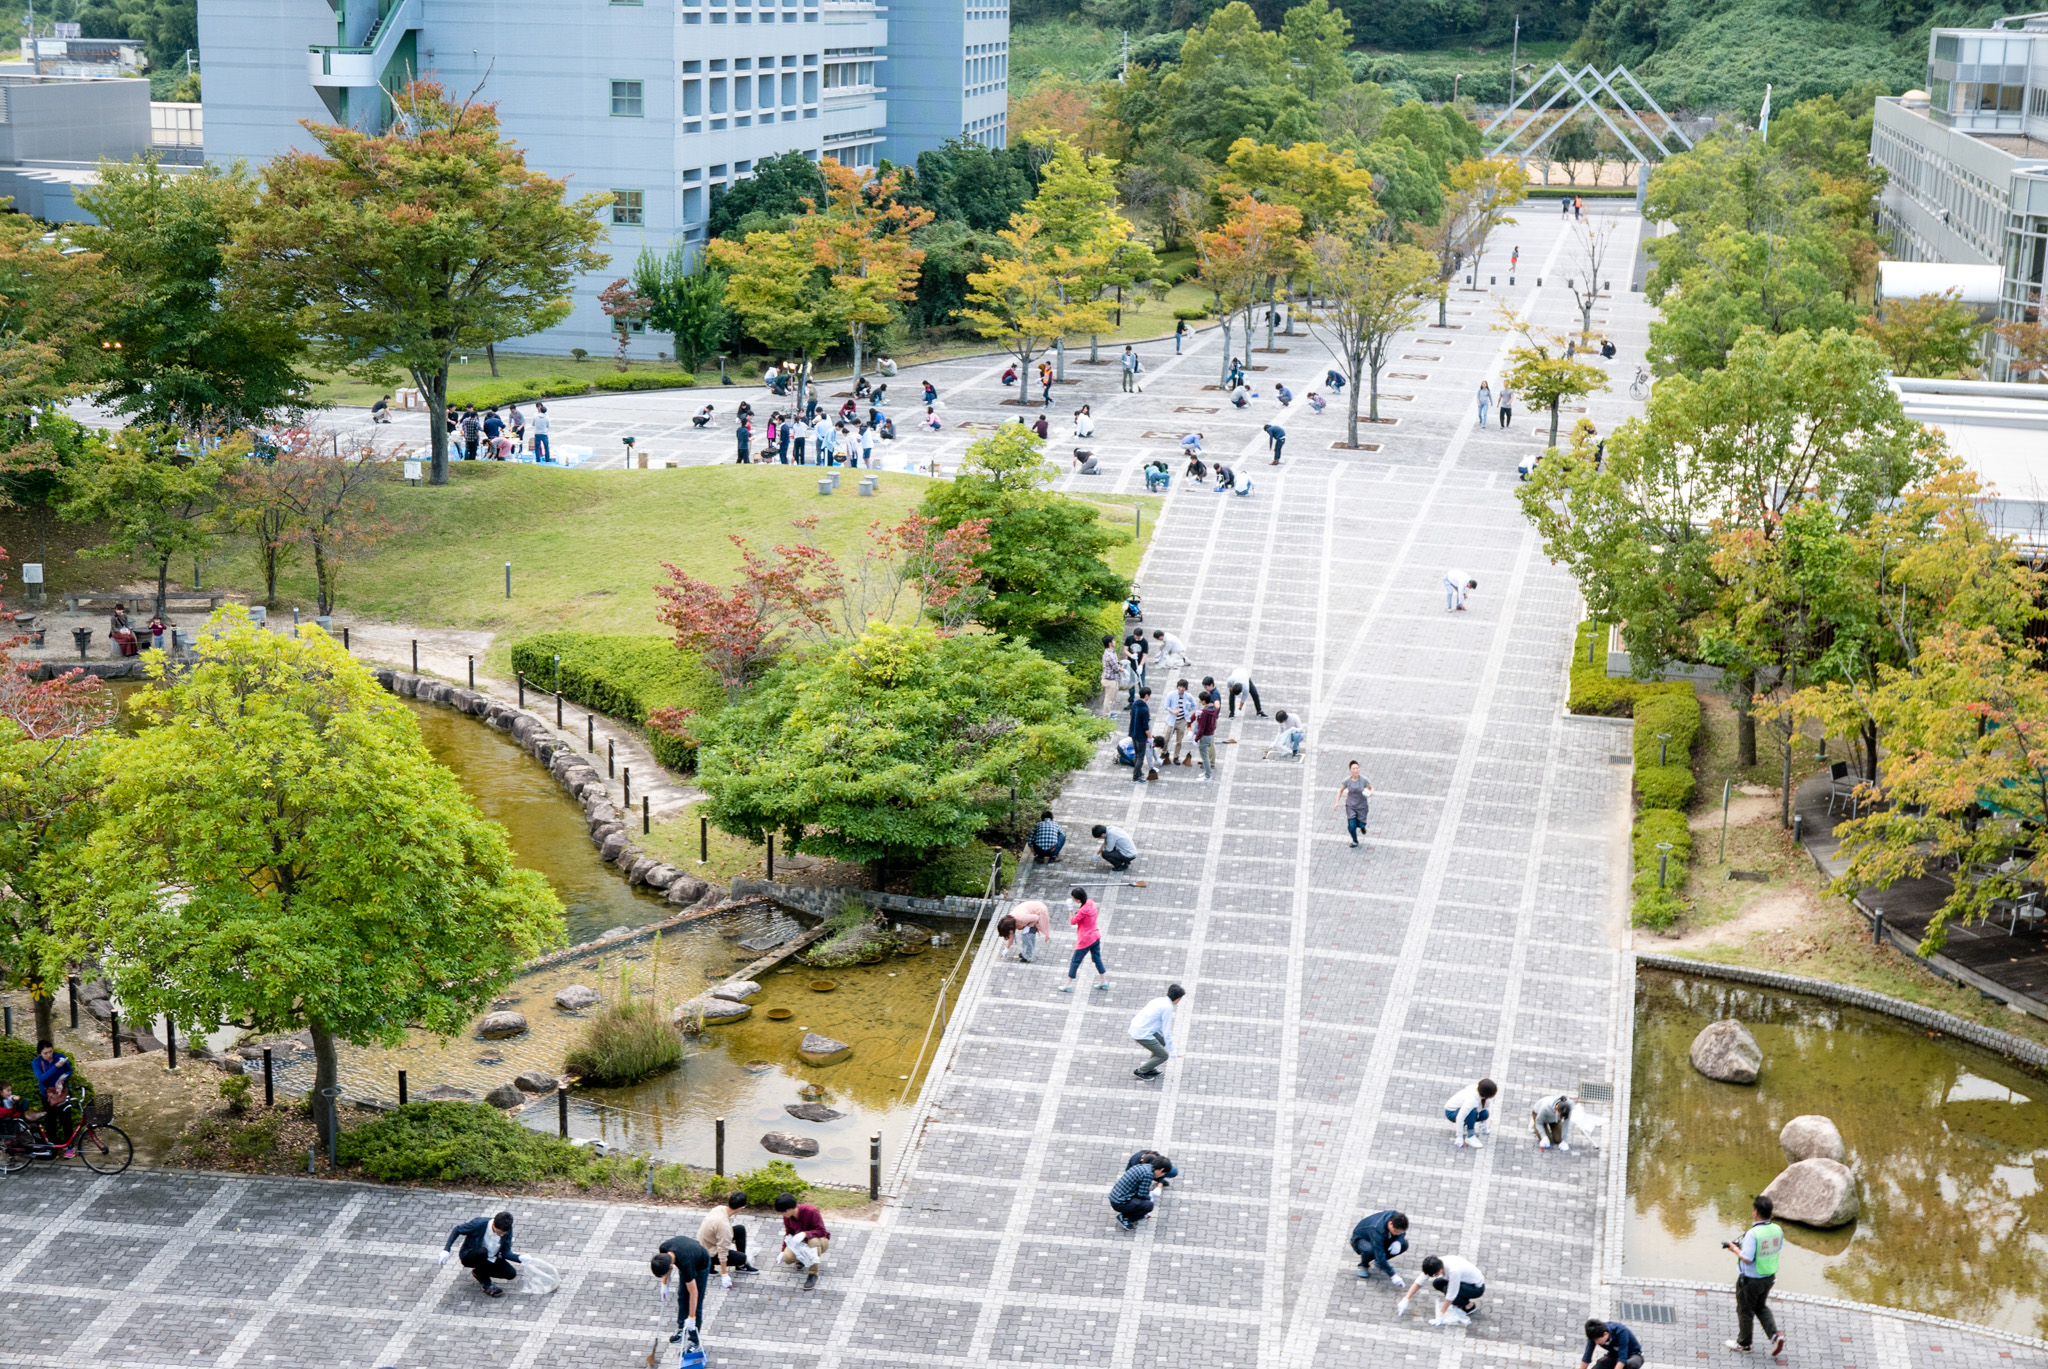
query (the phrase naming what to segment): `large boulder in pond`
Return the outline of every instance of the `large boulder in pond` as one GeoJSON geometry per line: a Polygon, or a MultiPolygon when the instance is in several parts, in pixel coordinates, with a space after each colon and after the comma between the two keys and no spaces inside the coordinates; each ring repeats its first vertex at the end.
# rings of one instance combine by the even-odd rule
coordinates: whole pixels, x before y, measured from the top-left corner
{"type": "Polygon", "coordinates": [[[1780,1142],[1789,1162],[1797,1162],[1812,1159],[1825,1159],[1841,1163],[1846,1157],[1846,1147],[1838,1128],[1829,1118],[1819,1115],[1802,1115],[1792,1119],[1781,1129],[1780,1142]]]}
{"type": "Polygon", "coordinates": [[[797,1136],[781,1132],[768,1132],[760,1139],[763,1147],[773,1153],[796,1158],[808,1158],[818,1155],[821,1143],[812,1138],[797,1136]]]}
{"type": "Polygon", "coordinates": [[[596,1005],[601,999],[600,993],[591,987],[580,984],[571,984],[558,991],[554,998],[555,1006],[566,1011],[581,1011],[596,1005]]]}
{"type": "Polygon", "coordinates": [[[423,1091],[416,1095],[420,1099],[430,1101],[476,1101],[477,1095],[470,1090],[451,1085],[440,1084],[423,1091]]]}
{"type": "Polygon", "coordinates": [[[850,1057],[852,1048],[850,1044],[815,1032],[806,1031],[798,1048],[800,1056],[809,1063],[816,1065],[836,1063],[850,1057]]]}
{"type": "Polygon", "coordinates": [[[798,1119],[822,1124],[842,1118],[845,1114],[818,1102],[806,1102],[795,1104],[785,1104],[785,1112],[798,1119]]]}
{"type": "Polygon", "coordinates": [[[536,1071],[526,1071],[517,1075],[514,1080],[514,1086],[522,1092],[538,1094],[552,1093],[557,1090],[559,1082],[555,1077],[536,1071]]]}
{"type": "Polygon", "coordinates": [[[485,1095],[486,1102],[502,1110],[507,1110],[524,1105],[527,1100],[526,1095],[513,1084],[502,1084],[485,1095]]]}
{"type": "Polygon", "coordinates": [[[1791,1221],[1818,1228],[1836,1228],[1854,1221],[1860,1212],[1860,1201],[1853,1173],[1839,1161],[1823,1158],[1804,1159],[1789,1166],[1765,1189],[1763,1195],[1773,1201],[1775,1219],[1791,1221]]]}
{"type": "Polygon", "coordinates": [[[1762,1062],[1761,1050],[1753,1035],[1739,1021],[1725,1019],[1710,1024],[1697,1035],[1690,1049],[1690,1061],[1705,1076],[1724,1082],[1750,1084],[1757,1082],[1762,1062]]]}
{"type": "Polygon", "coordinates": [[[685,1002],[677,1008],[674,1016],[678,1026],[693,1017],[708,1025],[726,1025],[740,1021],[751,1015],[751,1006],[746,1003],[705,995],[685,1002]]]}
{"type": "Polygon", "coordinates": [[[744,1003],[761,991],[760,983],[749,980],[730,980],[717,985],[708,991],[711,997],[744,1003]]]}
{"type": "Polygon", "coordinates": [[[519,1035],[528,1030],[527,1019],[519,1012],[506,1010],[488,1013],[477,1023],[477,1034],[480,1038],[490,1040],[501,1039],[519,1035]]]}

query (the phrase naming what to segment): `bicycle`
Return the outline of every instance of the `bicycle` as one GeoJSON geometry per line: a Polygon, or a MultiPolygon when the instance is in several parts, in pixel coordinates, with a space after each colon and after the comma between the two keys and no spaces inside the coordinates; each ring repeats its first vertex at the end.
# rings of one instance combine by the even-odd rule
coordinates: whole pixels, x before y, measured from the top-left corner
{"type": "Polygon", "coordinates": [[[96,1174],[115,1175],[125,1171],[132,1162],[134,1147],[127,1133],[112,1124],[113,1102],[95,1099],[76,1109],[72,1131],[62,1140],[52,1141],[35,1125],[25,1121],[15,1123],[13,1132],[0,1139],[0,1176],[21,1172],[37,1159],[71,1158],[63,1153],[70,1151],[96,1174]]]}
{"type": "Polygon", "coordinates": [[[1646,367],[1638,366],[1629,389],[1630,398],[1637,401],[1645,400],[1650,392],[1652,378],[1646,367]]]}

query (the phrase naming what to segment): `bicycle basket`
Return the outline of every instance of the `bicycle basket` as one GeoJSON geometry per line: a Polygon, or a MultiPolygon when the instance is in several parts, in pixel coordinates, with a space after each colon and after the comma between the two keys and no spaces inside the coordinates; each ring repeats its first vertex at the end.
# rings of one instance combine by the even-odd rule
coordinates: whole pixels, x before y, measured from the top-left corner
{"type": "Polygon", "coordinates": [[[113,1121],[114,1107],[111,1100],[97,1098],[87,1104],[84,1114],[84,1121],[87,1126],[95,1127],[108,1125],[113,1121]]]}

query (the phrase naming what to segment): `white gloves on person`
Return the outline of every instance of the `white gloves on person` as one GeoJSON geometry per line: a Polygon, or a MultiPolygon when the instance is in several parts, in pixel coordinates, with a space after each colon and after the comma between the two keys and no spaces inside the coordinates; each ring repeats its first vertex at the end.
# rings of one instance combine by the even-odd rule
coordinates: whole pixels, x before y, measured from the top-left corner
{"type": "Polygon", "coordinates": [[[685,1318],[683,1326],[684,1330],[691,1335],[695,1335],[697,1331],[697,1321],[695,1317],[685,1318]]]}
{"type": "Polygon", "coordinates": [[[437,1265],[444,1265],[451,1258],[451,1252],[445,1249],[440,1254],[437,1261],[437,1265]]]}
{"type": "Polygon", "coordinates": [[[1393,1287],[1397,1289],[1405,1289],[1406,1283],[1402,1277],[1397,1272],[1392,1274],[1391,1278],[1393,1287]]]}
{"type": "Polygon", "coordinates": [[[727,1274],[721,1276],[721,1288],[728,1290],[732,1288],[732,1280],[731,1275],[727,1274]]]}
{"type": "Polygon", "coordinates": [[[660,1295],[661,1301],[666,1302],[671,1295],[672,1290],[670,1285],[664,1281],[660,1286],[660,1295]]]}

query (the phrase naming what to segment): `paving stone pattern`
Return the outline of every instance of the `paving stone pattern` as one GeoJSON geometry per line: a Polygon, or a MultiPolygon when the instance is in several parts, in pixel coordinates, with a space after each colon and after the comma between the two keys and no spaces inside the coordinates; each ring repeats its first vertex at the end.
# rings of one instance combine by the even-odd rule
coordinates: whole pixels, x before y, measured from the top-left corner
{"type": "MultiPolygon", "coordinates": [[[[1508,339],[1488,328],[1497,301],[1555,328],[1571,322],[1562,225],[1539,205],[1497,239],[1495,257],[1522,249],[1517,286],[1453,295],[1452,329],[1421,328],[1411,369],[1370,454],[1337,450],[1339,411],[1312,418],[1302,403],[1329,363],[1313,338],[1277,338],[1251,411],[1217,414],[1218,338],[1146,346],[1145,394],[1121,396],[1114,367],[1070,364],[1057,409],[1094,404],[1103,472],[1061,484],[1112,493],[1142,489],[1141,464],[1170,453],[1176,481],[1142,574],[1147,620],[1189,643],[1192,679],[1248,664],[1266,705],[1308,719],[1306,758],[1262,760],[1272,723],[1245,714],[1226,724],[1216,784],[1180,767],[1145,785],[1098,757],[1057,805],[1073,839],[1065,862],[1028,878],[1057,907],[1074,881],[1097,891],[1112,987],[1063,995],[1065,946],[1026,966],[983,949],[879,1224],[840,1223],[818,1291],[780,1269],[711,1296],[706,1340],[715,1366],[1304,1366],[1574,1362],[1579,1321],[1628,1301],[1671,1310],[1636,1318],[1653,1364],[1731,1363],[1729,1293],[1677,1284],[1608,1284],[1619,1157],[1585,1142],[1568,1154],[1535,1151],[1522,1118],[1539,1092],[1617,1084],[1626,800],[1616,724],[1562,717],[1562,652],[1579,607],[1568,579],[1544,561],[1513,500],[1514,470],[1540,443],[1535,416],[1518,410],[1513,430],[1477,426],[1469,395],[1498,366],[1508,339]],[[1413,1216],[1414,1252],[1460,1252],[1489,1277],[1475,1324],[1454,1331],[1393,1319],[1390,1289],[1356,1279],[1347,1234],[1361,1213],[1396,1204],[1413,1216]],[[1156,1082],[1134,1080],[1129,1018],[1172,979],[1189,988],[1175,1027],[1183,1052],[1156,1082]],[[1135,1233],[1118,1229],[1105,1196],[1130,1151],[1165,1150],[1184,1173],[1135,1233]],[[1441,1103],[1482,1073],[1502,1084],[1497,1132],[1484,1150],[1454,1150],[1441,1103]],[[1184,486],[1173,439],[1191,423],[1255,485],[1247,500],[1184,486]],[[1377,787],[1371,836],[1355,851],[1331,802],[1352,757],[1377,787]],[[1099,820],[1126,826],[1143,852],[1127,882],[1090,866],[1086,828],[1099,820]],[[1467,613],[1446,612],[1441,580],[1449,567],[1479,579],[1467,613]],[[1261,424],[1278,419],[1290,434],[1283,466],[1268,465],[1261,424]],[[1278,378],[1302,397],[1284,414],[1265,391],[1278,378]]],[[[42,1168],[0,1185],[0,1362],[19,1365],[582,1366],[638,1364],[674,1315],[655,1301],[645,1256],[696,1218],[623,1205],[519,1202],[521,1247],[564,1268],[553,1297],[485,1300],[458,1266],[433,1263],[448,1227],[499,1201],[328,1184],[137,1172],[110,1180],[42,1168]]],[[[1800,1369],[1997,1369],[2048,1365],[2040,1345],[1868,1308],[1788,1297],[1779,1310],[1800,1369]]],[[[730,460],[728,439],[684,429],[697,397],[629,396],[557,406],[557,436],[597,407],[694,461],[730,460]]],[[[901,391],[933,375],[951,424],[1014,421],[986,358],[906,371],[901,391]]],[[[1615,390],[1587,406],[1604,431],[1629,414],[1625,385],[1646,344],[1647,308],[1624,293],[1595,316],[1620,345],[1615,390]]],[[[954,426],[925,447],[954,457],[978,429],[954,426]]],[[[1613,260],[1632,258],[1638,221],[1622,216],[1613,260]]]]}

